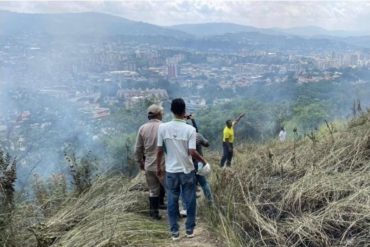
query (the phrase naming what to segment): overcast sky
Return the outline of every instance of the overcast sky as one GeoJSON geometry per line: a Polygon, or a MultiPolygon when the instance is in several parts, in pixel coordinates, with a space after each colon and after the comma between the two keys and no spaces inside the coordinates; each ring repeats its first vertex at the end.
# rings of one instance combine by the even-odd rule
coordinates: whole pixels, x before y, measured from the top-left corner
{"type": "Polygon", "coordinates": [[[263,1],[229,0],[125,0],[123,1],[4,1],[0,1],[0,9],[20,12],[35,13],[78,12],[90,11],[108,13],[121,16],[129,19],[161,25],[170,25],[188,23],[219,22],[229,22],[260,27],[280,27],[284,28],[288,27],[312,25],[321,27],[332,30],[370,31],[370,1],[263,1]]]}

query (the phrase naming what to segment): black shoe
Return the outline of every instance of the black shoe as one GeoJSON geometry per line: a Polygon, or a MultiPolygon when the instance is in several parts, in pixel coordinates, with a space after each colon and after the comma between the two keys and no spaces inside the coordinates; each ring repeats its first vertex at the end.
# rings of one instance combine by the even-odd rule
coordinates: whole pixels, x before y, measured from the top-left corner
{"type": "Polygon", "coordinates": [[[154,218],[152,219],[160,220],[162,218],[159,214],[159,198],[157,197],[149,197],[150,205],[150,217],[154,218]]]}
{"type": "Polygon", "coordinates": [[[161,220],[162,219],[161,215],[158,214],[160,213],[153,213],[149,216],[152,216],[150,217],[156,220],[161,220]]]}
{"type": "Polygon", "coordinates": [[[194,234],[193,230],[186,230],[186,237],[189,238],[194,238],[195,235],[194,234]]]}
{"type": "Polygon", "coordinates": [[[159,197],[159,209],[163,209],[161,210],[167,209],[167,205],[165,203],[165,190],[163,186],[161,186],[159,197]]]}

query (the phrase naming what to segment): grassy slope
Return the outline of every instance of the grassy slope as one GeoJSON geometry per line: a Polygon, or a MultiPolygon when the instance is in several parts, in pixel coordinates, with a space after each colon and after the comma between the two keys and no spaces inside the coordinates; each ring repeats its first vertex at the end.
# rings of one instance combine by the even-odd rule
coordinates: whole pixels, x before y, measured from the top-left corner
{"type": "Polygon", "coordinates": [[[131,181],[126,181],[121,177],[99,179],[88,192],[76,200],[71,202],[47,222],[46,232],[53,238],[57,238],[52,246],[145,246],[154,245],[161,246],[164,239],[168,239],[168,232],[165,224],[151,220],[145,216],[147,199],[144,192],[136,189],[142,183],[135,180],[131,181]]]}
{"type": "MultiPolygon", "coordinates": [[[[169,236],[167,220],[164,218],[160,221],[151,220],[147,215],[148,210],[147,207],[147,191],[145,191],[145,179],[141,174],[134,179],[129,181],[119,176],[99,179],[88,192],[76,199],[72,199],[44,224],[37,227],[36,233],[40,238],[45,246],[62,246],[64,247],[89,246],[177,246],[178,243],[174,243],[169,236]]],[[[204,247],[223,246],[212,235],[208,230],[204,222],[198,222],[197,236],[193,239],[181,239],[181,246],[198,247],[204,247]]],[[[180,227],[185,223],[182,220],[180,227]]],[[[164,210],[161,215],[165,214],[164,210]]]]}
{"type": "MultiPolygon", "coordinates": [[[[192,242],[181,241],[182,246],[366,246],[370,241],[370,114],[353,121],[346,127],[332,133],[324,128],[312,139],[308,138],[280,143],[273,141],[264,145],[252,145],[244,144],[237,147],[233,168],[224,171],[217,167],[219,155],[208,156],[208,160],[215,165],[210,179],[215,196],[216,204],[214,209],[208,209],[200,203],[200,217],[203,222],[202,236],[192,242]],[[208,224],[210,231],[204,228],[204,223],[208,224]],[[217,242],[215,236],[222,241],[217,242]]],[[[40,246],[173,246],[169,238],[166,220],[152,221],[146,216],[147,208],[147,193],[141,190],[145,183],[141,175],[130,182],[121,177],[103,178],[99,179],[88,192],[76,199],[71,199],[53,216],[35,228],[40,240],[40,246]]],[[[28,237],[28,244],[34,246],[34,237],[28,237]]]]}
{"type": "Polygon", "coordinates": [[[331,131],[325,125],[317,135],[298,140],[281,143],[273,141],[264,145],[242,145],[238,148],[234,165],[230,170],[222,171],[217,169],[213,177],[213,188],[217,201],[217,210],[211,212],[210,223],[218,227],[219,231],[229,246],[368,246],[370,240],[370,115],[364,115],[348,124],[344,129],[331,131]]]}

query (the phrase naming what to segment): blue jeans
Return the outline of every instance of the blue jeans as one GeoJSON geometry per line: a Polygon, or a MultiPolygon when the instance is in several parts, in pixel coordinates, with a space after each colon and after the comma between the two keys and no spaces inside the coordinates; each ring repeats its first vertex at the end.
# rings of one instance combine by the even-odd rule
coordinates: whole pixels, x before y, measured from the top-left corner
{"type": "Polygon", "coordinates": [[[192,232],[195,226],[196,208],[196,180],[195,173],[194,171],[188,174],[180,173],[172,173],[166,172],[166,184],[168,204],[167,207],[170,229],[171,233],[177,233],[179,230],[179,226],[177,222],[179,213],[179,202],[180,192],[181,190],[183,200],[184,200],[187,212],[187,216],[185,226],[187,232],[192,232]]]}
{"type": "Polygon", "coordinates": [[[206,198],[209,203],[212,203],[213,201],[213,199],[210,187],[208,182],[205,176],[196,175],[197,182],[198,182],[201,187],[206,198]]]}
{"type": "MultiPolygon", "coordinates": [[[[212,194],[211,189],[208,182],[206,177],[205,176],[197,175],[196,173],[196,182],[201,186],[203,193],[206,198],[208,202],[212,204],[213,202],[213,198],[212,194]]],[[[186,209],[186,206],[184,202],[185,201],[181,192],[180,192],[183,205],[183,208],[186,209]]]]}

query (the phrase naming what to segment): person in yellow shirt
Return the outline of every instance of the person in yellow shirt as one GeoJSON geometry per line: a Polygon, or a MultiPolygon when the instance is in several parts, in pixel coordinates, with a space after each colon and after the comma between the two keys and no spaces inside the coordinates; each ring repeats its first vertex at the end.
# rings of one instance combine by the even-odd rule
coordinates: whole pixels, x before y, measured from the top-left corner
{"type": "Polygon", "coordinates": [[[226,166],[230,167],[233,156],[233,152],[234,132],[234,128],[235,126],[245,114],[246,113],[242,113],[234,120],[228,120],[226,121],[226,125],[223,131],[223,155],[221,159],[221,167],[224,167],[226,161],[226,166]]]}

